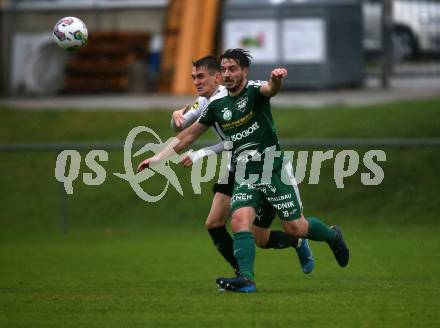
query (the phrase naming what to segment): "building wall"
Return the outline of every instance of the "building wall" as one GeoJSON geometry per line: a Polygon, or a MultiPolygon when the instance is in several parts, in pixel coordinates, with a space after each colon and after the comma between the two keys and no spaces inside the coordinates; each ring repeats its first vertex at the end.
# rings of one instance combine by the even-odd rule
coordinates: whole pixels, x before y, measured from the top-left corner
{"type": "Polygon", "coordinates": [[[166,12],[166,8],[162,7],[156,8],[95,9],[45,10],[23,10],[3,9],[0,13],[0,24],[1,52],[0,57],[1,73],[0,90],[1,94],[9,94],[10,69],[12,61],[11,54],[14,34],[19,33],[39,33],[47,31],[51,31],[56,22],[61,18],[67,16],[74,16],[83,20],[92,34],[94,30],[117,31],[141,31],[148,32],[152,34],[162,34],[164,18],[166,12]]]}

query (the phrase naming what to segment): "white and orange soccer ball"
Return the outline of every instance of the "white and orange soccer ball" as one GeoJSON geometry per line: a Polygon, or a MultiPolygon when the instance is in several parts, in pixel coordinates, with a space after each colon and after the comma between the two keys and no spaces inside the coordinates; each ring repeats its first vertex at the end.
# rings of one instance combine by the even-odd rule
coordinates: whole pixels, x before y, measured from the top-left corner
{"type": "Polygon", "coordinates": [[[86,26],[83,21],[75,17],[66,17],[59,20],[55,25],[53,29],[53,35],[54,39],[58,46],[69,51],[73,51],[82,47],[86,44],[88,37],[88,31],[86,26]]]}

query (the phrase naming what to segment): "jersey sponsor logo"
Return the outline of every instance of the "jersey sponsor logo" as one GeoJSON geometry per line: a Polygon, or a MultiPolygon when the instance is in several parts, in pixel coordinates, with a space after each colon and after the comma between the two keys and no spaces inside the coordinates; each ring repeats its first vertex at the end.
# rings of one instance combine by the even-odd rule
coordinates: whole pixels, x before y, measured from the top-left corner
{"type": "Polygon", "coordinates": [[[244,149],[249,148],[256,146],[260,145],[259,144],[259,143],[254,142],[251,142],[244,144],[238,147],[234,152],[235,153],[239,153],[244,150],[244,149]]]}
{"type": "Polygon", "coordinates": [[[250,121],[250,119],[254,116],[254,112],[252,111],[247,114],[239,119],[231,122],[230,123],[222,124],[222,128],[225,130],[226,129],[234,128],[242,125],[245,124],[250,121]]]}
{"type": "MultiPolygon", "coordinates": [[[[257,186],[256,187],[265,193],[267,193],[267,189],[268,189],[273,193],[275,193],[277,190],[278,189],[274,186],[270,184],[266,183],[258,183],[253,185],[257,186]]],[[[267,200],[271,201],[270,198],[272,197],[267,197],[267,200]]]]}
{"type": "Polygon", "coordinates": [[[238,100],[236,104],[236,109],[239,111],[244,112],[246,108],[248,101],[248,97],[246,97],[248,96],[244,97],[238,100]]]}
{"type": "Polygon", "coordinates": [[[279,204],[273,204],[272,202],[272,206],[278,210],[291,209],[293,207],[295,207],[295,205],[293,201],[290,201],[279,204]]]}
{"type": "MultiPolygon", "coordinates": [[[[237,162],[247,163],[250,161],[259,161],[261,157],[260,153],[256,150],[244,150],[246,151],[241,152],[237,157],[232,160],[237,163],[239,163],[237,162]]],[[[254,187],[252,185],[248,185],[248,187],[251,186],[250,189],[253,189],[254,187]]]]}
{"type": "Polygon", "coordinates": [[[227,107],[222,110],[223,114],[223,118],[226,122],[227,121],[231,120],[232,116],[232,112],[233,111],[229,110],[227,107]]]}
{"type": "Polygon", "coordinates": [[[256,80],[251,81],[253,80],[249,81],[248,80],[248,85],[257,89],[258,87],[259,89],[262,85],[267,83],[266,81],[256,80]]]}
{"type": "MultiPolygon", "coordinates": [[[[299,209],[294,209],[288,213],[290,214],[288,215],[295,215],[298,210],[299,209]]],[[[311,258],[310,256],[309,258],[311,258]]]]}
{"type": "Polygon", "coordinates": [[[293,198],[292,197],[291,194],[285,194],[280,196],[274,197],[267,197],[267,200],[271,202],[279,201],[283,201],[289,199],[293,198]]]}
{"type": "Polygon", "coordinates": [[[253,196],[252,194],[240,193],[236,193],[238,194],[234,194],[231,201],[233,202],[238,201],[243,201],[252,200],[253,196]]]}
{"type": "Polygon", "coordinates": [[[254,147],[259,145],[259,143],[251,142],[242,145],[235,150],[234,152],[234,156],[232,160],[233,163],[241,162],[246,163],[252,160],[258,160],[258,158],[262,155],[256,150],[246,150],[244,149],[254,147]]]}
{"type": "Polygon", "coordinates": [[[251,135],[257,130],[258,130],[260,126],[259,127],[258,122],[256,122],[246,129],[231,136],[231,141],[236,142],[234,141],[238,141],[251,135]]]}
{"type": "Polygon", "coordinates": [[[191,110],[196,110],[199,106],[200,105],[198,100],[196,101],[195,101],[191,108],[191,110]]]}

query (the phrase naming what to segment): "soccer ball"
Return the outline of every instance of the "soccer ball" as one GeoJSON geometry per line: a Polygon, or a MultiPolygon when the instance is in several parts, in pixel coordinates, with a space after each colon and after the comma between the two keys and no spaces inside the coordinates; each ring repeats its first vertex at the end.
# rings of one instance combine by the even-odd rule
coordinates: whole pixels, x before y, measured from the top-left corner
{"type": "Polygon", "coordinates": [[[88,31],[86,25],[79,19],[75,17],[66,17],[59,20],[55,25],[53,29],[53,36],[55,41],[58,46],[69,51],[72,51],[82,47],[86,44],[88,37],[88,31]]]}

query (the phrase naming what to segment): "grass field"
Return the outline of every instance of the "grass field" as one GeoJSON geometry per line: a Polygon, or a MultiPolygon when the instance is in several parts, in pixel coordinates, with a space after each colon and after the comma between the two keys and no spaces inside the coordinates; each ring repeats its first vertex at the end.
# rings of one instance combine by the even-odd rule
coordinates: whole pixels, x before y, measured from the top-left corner
{"type": "Polygon", "coordinates": [[[240,326],[265,327],[275,324],[279,327],[299,326],[362,327],[434,327],[438,322],[440,261],[438,239],[438,232],[428,227],[415,227],[411,229],[389,226],[372,228],[351,226],[345,229],[352,252],[351,264],[345,269],[339,268],[324,245],[313,243],[316,260],[316,271],[308,277],[301,273],[293,250],[259,251],[256,266],[259,292],[253,295],[224,294],[216,291],[214,280],[219,274],[230,274],[230,270],[215,253],[207,235],[201,230],[180,229],[176,233],[169,230],[124,234],[85,233],[63,236],[43,235],[21,236],[18,242],[14,237],[3,242],[0,272],[2,293],[0,322],[2,327],[143,327],[147,326],[202,327],[240,326]]]}
{"type": "MultiPolygon", "coordinates": [[[[108,177],[102,186],[86,186],[79,180],[74,183],[74,195],[68,197],[69,228],[67,233],[60,233],[58,225],[57,183],[54,177],[56,153],[1,153],[0,276],[0,327],[244,327],[303,327],[437,327],[440,320],[440,234],[439,148],[418,149],[386,149],[387,161],[383,164],[385,179],[381,185],[366,187],[360,183],[361,170],[345,181],[347,188],[337,189],[333,180],[333,166],[331,161],[324,163],[319,185],[300,184],[306,215],[316,215],[341,225],[351,250],[351,262],[345,270],[338,267],[326,245],[311,242],[316,261],[315,273],[307,277],[301,273],[293,250],[258,250],[256,265],[258,293],[251,295],[238,295],[218,292],[213,280],[220,275],[230,275],[230,270],[217,253],[202,225],[210,205],[210,183],[206,184],[201,195],[192,195],[188,171],[177,169],[184,191],[184,198],[172,190],[159,203],[151,204],[141,201],[125,182],[113,176],[113,172],[122,172],[122,154],[117,151],[109,152],[109,161],[103,164],[108,177]]],[[[281,137],[440,137],[440,98],[426,101],[401,103],[363,108],[334,108],[310,110],[297,109],[273,111],[281,137]]],[[[130,113],[116,112],[23,112],[2,108],[0,112],[0,143],[39,142],[72,142],[123,141],[131,127],[147,124],[165,138],[169,135],[169,112],[130,113]]],[[[159,178],[143,186],[151,190],[162,186],[159,178]]],[[[369,149],[358,148],[360,154],[369,149]]],[[[88,169],[82,166],[81,174],[88,169]]]]}

